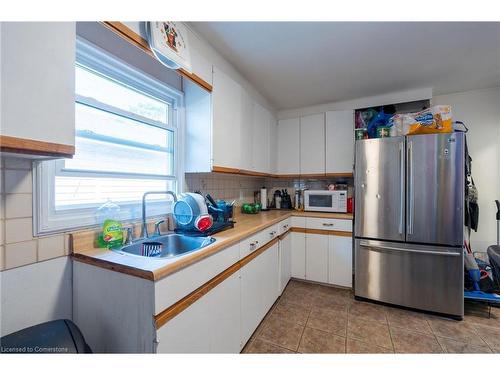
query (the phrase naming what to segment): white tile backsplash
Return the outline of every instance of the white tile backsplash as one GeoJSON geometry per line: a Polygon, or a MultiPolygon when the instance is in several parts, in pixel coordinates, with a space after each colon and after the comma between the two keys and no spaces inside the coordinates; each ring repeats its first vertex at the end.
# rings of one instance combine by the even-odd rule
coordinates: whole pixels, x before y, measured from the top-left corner
{"type": "Polygon", "coordinates": [[[30,240],[32,241],[21,242],[10,244],[5,245],[5,268],[13,268],[37,262],[37,240],[30,240]]]}
{"type": "Polygon", "coordinates": [[[4,221],[2,220],[0,220],[0,245],[3,245],[5,243],[4,230],[4,221]]]}
{"type": "Polygon", "coordinates": [[[5,219],[5,243],[12,243],[30,240],[33,238],[32,233],[32,218],[23,218],[19,219],[5,219]]]}
{"type": "Polygon", "coordinates": [[[31,170],[32,168],[32,160],[27,158],[5,158],[4,164],[4,168],[7,169],[14,169],[31,170]]]}
{"type": "Polygon", "coordinates": [[[8,219],[15,218],[19,218],[32,217],[32,194],[5,194],[5,217],[8,219]]]}
{"type": "Polygon", "coordinates": [[[64,235],[57,235],[55,236],[45,237],[39,238],[38,243],[38,261],[41,261],[61,256],[65,255],[64,235]]]}
{"type": "Polygon", "coordinates": [[[32,178],[31,171],[27,170],[14,170],[4,169],[4,175],[5,193],[23,193],[32,194],[32,178]]]}
{"type": "Polygon", "coordinates": [[[210,193],[216,200],[221,199],[229,201],[236,200],[236,205],[241,206],[242,203],[253,202],[253,192],[259,190],[263,186],[265,179],[260,177],[238,176],[216,173],[201,173],[199,174],[186,174],[186,184],[185,191],[193,192],[199,189],[203,194],[210,193]]]}

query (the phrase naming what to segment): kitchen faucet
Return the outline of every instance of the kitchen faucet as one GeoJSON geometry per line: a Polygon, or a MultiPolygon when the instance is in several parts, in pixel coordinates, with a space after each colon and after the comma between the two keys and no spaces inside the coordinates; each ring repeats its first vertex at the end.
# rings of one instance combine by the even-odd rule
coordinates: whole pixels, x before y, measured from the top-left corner
{"type": "Polygon", "coordinates": [[[149,236],[146,221],[146,197],[149,195],[170,195],[173,197],[173,201],[176,202],[177,200],[176,194],[172,191],[150,191],[144,193],[142,199],[142,224],[140,238],[146,239],[150,237],[149,236]]]}

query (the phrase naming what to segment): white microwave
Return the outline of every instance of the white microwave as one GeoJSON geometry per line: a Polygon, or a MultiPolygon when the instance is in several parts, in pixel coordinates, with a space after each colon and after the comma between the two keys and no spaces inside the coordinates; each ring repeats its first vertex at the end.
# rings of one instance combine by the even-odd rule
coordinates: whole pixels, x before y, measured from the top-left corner
{"type": "Polygon", "coordinates": [[[304,207],[305,211],[315,211],[332,212],[347,213],[347,190],[336,190],[332,191],[328,190],[304,190],[304,207]]]}

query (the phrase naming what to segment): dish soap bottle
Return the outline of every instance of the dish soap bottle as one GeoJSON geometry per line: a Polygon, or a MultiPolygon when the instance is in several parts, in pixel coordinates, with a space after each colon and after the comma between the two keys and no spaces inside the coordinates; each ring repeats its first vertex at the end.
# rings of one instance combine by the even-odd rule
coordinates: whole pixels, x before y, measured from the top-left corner
{"type": "Polygon", "coordinates": [[[98,237],[98,246],[104,248],[113,249],[121,247],[123,243],[123,230],[121,222],[119,220],[120,207],[110,200],[109,200],[96,210],[96,220],[98,224],[102,226],[102,231],[98,237]]]}

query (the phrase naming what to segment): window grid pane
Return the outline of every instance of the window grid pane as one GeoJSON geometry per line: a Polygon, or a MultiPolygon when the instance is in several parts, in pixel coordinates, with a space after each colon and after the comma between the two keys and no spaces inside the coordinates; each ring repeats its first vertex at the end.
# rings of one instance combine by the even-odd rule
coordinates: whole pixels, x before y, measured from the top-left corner
{"type": "MultiPolygon", "coordinates": [[[[81,66],[76,65],[76,94],[80,97],[75,104],[75,122],[76,132],[75,143],[76,153],[73,159],[64,160],[64,168],[55,176],[55,210],[64,210],[96,207],[110,200],[119,204],[139,203],[145,191],[158,190],[175,190],[177,181],[170,179],[174,174],[174,131],[146,123],[150,120],[167,125],[169,121],[169,104],[149,96],[81,66]],[[134,175],[158,176],[160,178],[134,177],[134,175]],[[82,97],[91,101],[90,106],[87,101],[77,102],[82,97]],[[110,176],[113,172],[122,175],[116,177],[110,176]]],[[[162,196],[155,196],[151,198],[161,201],[162,196]]]]}
{"type": "MultiPolygon", "coordinates": [[[[143,194],[147,191],[162,191],[175,189],[175,181],[149,179],[126,179],[95,177],[76,177],[56,176],[55,203],[56,209],[81,208],[85,206],[98,206],[110,200],[116,203],[137,203],[141,201],[143,194]]],[[[151,199],[164,200],[167,198],[160,196],[152,196],[151,199]]]]}
{"type": "Polygon", "coordinates": [[[168,124],[168,120],[169,104],[149,96],[85,68],[81,66],[77,65],[75,71],[75,82],[76,94],[85,97],[93,99],[99,102],[104,103],[164,124],[168,124]]]}

